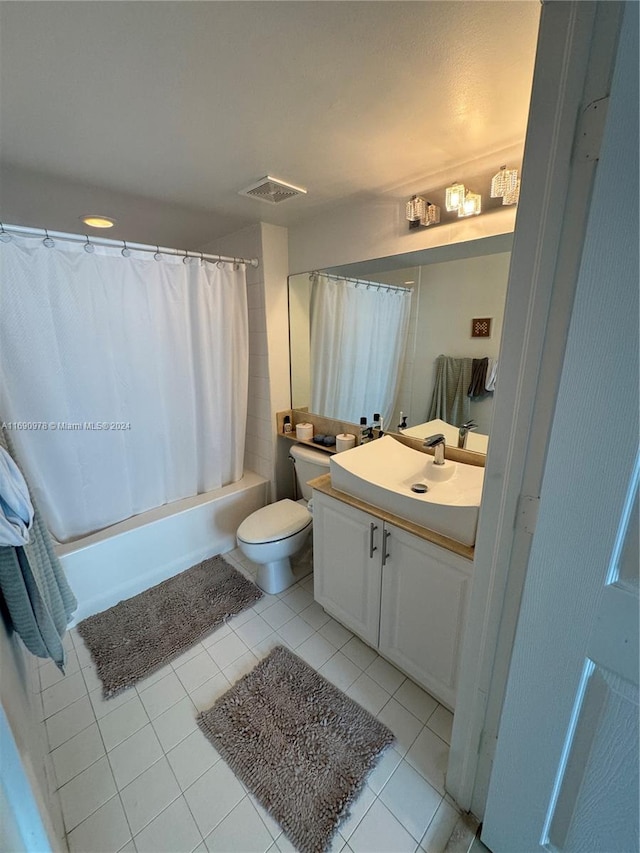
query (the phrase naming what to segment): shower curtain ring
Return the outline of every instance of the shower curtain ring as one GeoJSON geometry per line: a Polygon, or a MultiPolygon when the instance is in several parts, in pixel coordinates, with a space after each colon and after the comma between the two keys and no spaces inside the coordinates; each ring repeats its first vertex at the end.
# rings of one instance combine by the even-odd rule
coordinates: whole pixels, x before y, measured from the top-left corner
{"type": "Polygon", "coordinates": [[[205,263],[204,254],[201,250],[200,257],[200,262],[201,266],[204,266],[205,263]]]}
{"type": "Polygon", "coordinates": [[[159,248],[159,246],[157,246],[157,249],[153,256],[155,261],[160,261],[162,257],[159,248]]]}
{"type": "Polygon", "coordinates": [[[2,223],[0,221],[0,240],[3,242],[7,243],[11,241],[12,239],[11,235],[6,232],[2,223]]]}
{"type": "Polygon", "coordinates": [[[131,254],[131,250],[127,247],[126,240],[123,240],[123,248],[121,251],[122,256],[126,258],[128,258],[131,254]]]}
{"type": "Polygon", "coordinates": [[[48,229],[44,228],[46,236],[42,241],[44,246],[48,248],[52,248],[55,244],[54,240],[50,237],[48,233],[48,229]]]}
{"type": "Polygon", "coordinates": [[[216,264],[217,268],[221,270],[224,269],[224,264],[221,258],[220,257],[216,264]]]}
{"type": "Polygon", "coordinates": [[[190,263],[190,259],[188,255],[188,251],[186,250],[184,250],[185,254],[184,253],[183,264],[188,264],[190,263]]]}
{"type": "Polygon", "coordinates": [[[233,270],[235,271],[239,270],[240,266],[240,265],[237,258],[234,257],[233,262],[233,270]]]}
{"type": "Polygon", "coordinates": [[[83,247],[86,253],[93,253],[94,251],[94,247],[91,243],[87,234],[86,237],[86,242],[83,247]]]}

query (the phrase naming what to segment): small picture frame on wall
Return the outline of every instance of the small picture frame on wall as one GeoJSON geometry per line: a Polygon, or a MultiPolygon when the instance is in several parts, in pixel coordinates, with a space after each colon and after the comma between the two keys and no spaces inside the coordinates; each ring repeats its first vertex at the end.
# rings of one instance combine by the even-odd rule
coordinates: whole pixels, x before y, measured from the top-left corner
{"type": "Polygon", "coordinates": [[[492,318],[472,318],[471,337],[474,338],[487,338],[491,337],[492,318]]]}

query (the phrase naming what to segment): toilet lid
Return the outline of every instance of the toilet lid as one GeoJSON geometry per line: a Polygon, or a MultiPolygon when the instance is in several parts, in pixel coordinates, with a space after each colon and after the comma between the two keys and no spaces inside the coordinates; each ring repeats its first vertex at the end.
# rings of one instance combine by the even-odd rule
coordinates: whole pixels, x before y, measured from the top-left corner
{"type": "Polygon", "coordinates": [[[285,538],[299,532],[312,522],[312,516],[306,507],[289,499],[284,499],[260,509],[248,516],[240,525],[237,532],[237,537],[245,542],[257,544],[285,538]]]}

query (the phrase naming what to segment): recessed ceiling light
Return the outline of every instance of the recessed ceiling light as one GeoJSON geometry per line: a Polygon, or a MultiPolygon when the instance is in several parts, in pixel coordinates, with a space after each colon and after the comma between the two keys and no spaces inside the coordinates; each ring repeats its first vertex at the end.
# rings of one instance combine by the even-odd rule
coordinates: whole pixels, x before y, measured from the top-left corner
{"type": "Polygon", "coordinates": [[[90,214],[80,217],[82,222],[89,227],[98,228],[112,228],[115,224],[115,220],[106,216],[95,214],[90,214]]]}

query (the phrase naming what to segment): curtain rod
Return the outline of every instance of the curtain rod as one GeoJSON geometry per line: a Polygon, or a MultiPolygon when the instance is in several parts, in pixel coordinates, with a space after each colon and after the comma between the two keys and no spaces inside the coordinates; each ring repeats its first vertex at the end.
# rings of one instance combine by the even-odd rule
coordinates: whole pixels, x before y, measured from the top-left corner
{"type": "Polygon", "coordinates": [[[180,256],[184,258],[190,258],[227,263],[244,264],[255,268],[259,267],[259,261],[256,257],[251,259],[182,250],[107,238],[52,231],[46,229],[12,225],[4,225],[0,222],[0,240],[7,242],[13,232],[21,236],[41,237],[51,240],[56,239],[69,242],[80,242],[86,244],[101,245],[129,250],[153,253],[160,255],[180,256]]]}
{"type": "Polygon", "coordinates": [[[332,280],[337,281],[353,282],[357,285],[363,285],[367,288],[374,287],[378,290],[382,288],[390,291],[411,292],[412,288],[393,285],[380,282],[375,282],[348,277],[330,274],[322,272],[314,271],[310,276],[311,279],[315,276],[322,275],[332,280]]]}

